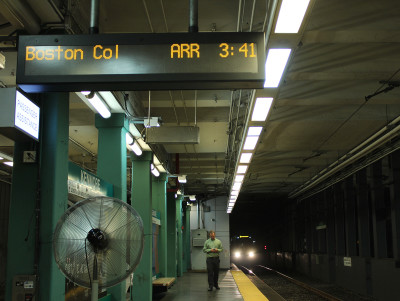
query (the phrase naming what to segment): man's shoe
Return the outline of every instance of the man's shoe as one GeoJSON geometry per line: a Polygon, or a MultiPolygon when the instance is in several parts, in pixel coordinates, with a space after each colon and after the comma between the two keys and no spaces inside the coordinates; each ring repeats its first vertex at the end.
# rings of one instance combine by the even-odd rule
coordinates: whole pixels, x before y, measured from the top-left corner
{"type": "Polygon", "coordinates": [[[218,285],[214,287],[217,288],[215,289],[220,290],[220,287],[218,285]]]}
{"type": "Polygon", "coordinates": [[[213,287],[211,285],[208,289],[208,291],[212,291],[213,289],[213,287]]]}

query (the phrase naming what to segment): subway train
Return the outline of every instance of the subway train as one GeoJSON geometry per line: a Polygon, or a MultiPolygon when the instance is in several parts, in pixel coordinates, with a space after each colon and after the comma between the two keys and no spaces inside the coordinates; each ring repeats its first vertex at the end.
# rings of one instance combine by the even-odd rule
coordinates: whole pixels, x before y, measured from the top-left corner
{"type": "Polygon", "coordinates": [[[259,245],[255,239],[248,235],[241,235],[232,237],[231,242],[231,261],[236,264],[253,264],[260,261],[263,254],[259,245]]]}

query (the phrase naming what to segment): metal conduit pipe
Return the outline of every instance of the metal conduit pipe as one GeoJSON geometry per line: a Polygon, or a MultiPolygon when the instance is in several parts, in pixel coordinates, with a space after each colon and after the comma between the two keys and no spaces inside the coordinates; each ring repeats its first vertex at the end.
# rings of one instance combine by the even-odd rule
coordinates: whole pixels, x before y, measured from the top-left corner
{"type": "Polygon", "coordinates": [[[340,159],[329,165],[329,167],[323,170],[303,185],[296,191],[295,191],[288,195],[291,199],[305,192],[318,184],[341,169],[362,157],[367,153],[380,146],[389,140],[400,131],[400,116],[383,128],[342,157],[340,159]],[[388,131],[386,130],[391,126],[396,126],[388,131]],[[357,152],[361,147],[365,147],[363,149],[357,152]],[[383,134],[380,138],[379,136],[383,134]],[[372,140],[377,139],[374,141],[372,140]],[[366,144],[371,143],[368,145],[366,144]]]}
{"type": "Polygon", "coordinates": [[[39,17],[37,16],[29,5],[27,5],[26,1],[16,0],[0,0],[0,10],[5,18],[12,24],[18,28],[21,28],[25,30],[30,34],[38,34],[41,30],[39,17]]]}
{"type": "Polygon", "coordinates": [[[237,32],[241,31],[240,30],[240,23],[242,8],[242,1],[244,0],[239,0],[238,16],[237,25],[237,32]]]}
{"type": "Polygon", "coordinates": [[[256,0],[253,0],[253,4],[252,9],[250,22],[249,31],[250,33],[252,30],[254,18],[255,8],[256,4],[256,0]]]}
{"type": "Polygon", "coordinates": [[[228,173],[230,165],[230,163],[226,161],[230,160],[230,142],[232,131],[232,120],[233,102],[233,90],[232,92],[231,90],[230,112],[229,110],[228,126],[227,145],[225,161],[226,173],[228,173]]]}
{"type": "Polygon", "coordinates": [[[200,229],[200,216],[201,218],[200,211],[200,200],[198,200],[197,203],[197,213],[198,225],[198,229],[200,229]]]}
{"type": "Polygon", "coordinates": [[[189,25],[189,31],[190,33],[194,33],[198,32],[198,0],[190,0],[189,25]]]}
{"type": "MultiPolygon", "coordinates": [[[[271,33],[273,24],[274,17],[278,4],[278,0],[270,0],[268,3],[268,8],[270,8],[271,9],[267,11],[267,19],[265,23],[266,23],[267,25],[266,32],[265,30],[262,31],[265,31],[265,42],[267,46],[269,38],[269,37],[271,33]],[[270,1],[273,1],[271,5],[270,6],[270,1]]],[[[264,29],[265,29],[265,24],[264,25],[264,29]]]]}
{"type": "Polygon", "coordinates": [[[90,23],[90,34],[98,34],[99,32],[99,1],[101,0],[91,0],[91,4],[90,23]]]}

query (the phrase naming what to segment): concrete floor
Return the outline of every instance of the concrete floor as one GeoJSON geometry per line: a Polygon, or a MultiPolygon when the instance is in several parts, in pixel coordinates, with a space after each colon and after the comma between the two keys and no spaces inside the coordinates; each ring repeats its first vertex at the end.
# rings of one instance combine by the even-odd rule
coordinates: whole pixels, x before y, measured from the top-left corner
{"type": "Polygon", "coordinates": [[[221,270],[219,277],[219,282],[220,290],[213,289],[213,291],[208,291],[207,273],[187,272],[181,277],[177,277],[175,284],[165,293],[154,295],[152,300],[171,301],[202,301],[206,300],[227,301],[244,301],[233,278],[230,270],[221,270]]]}

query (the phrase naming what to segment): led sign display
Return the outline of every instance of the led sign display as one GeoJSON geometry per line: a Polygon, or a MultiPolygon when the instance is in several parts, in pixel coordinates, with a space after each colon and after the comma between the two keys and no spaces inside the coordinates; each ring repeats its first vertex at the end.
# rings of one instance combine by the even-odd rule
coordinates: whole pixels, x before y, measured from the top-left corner
{"type": "Polygon", "coordinates": [[[223,89],[246,88],[263,88],[265,73],[264,33],[193,33],[171,34],[129,34],[95,35],[19,36],[17,84],[27,92],[96,90],[173,89],[223,89]]]}

